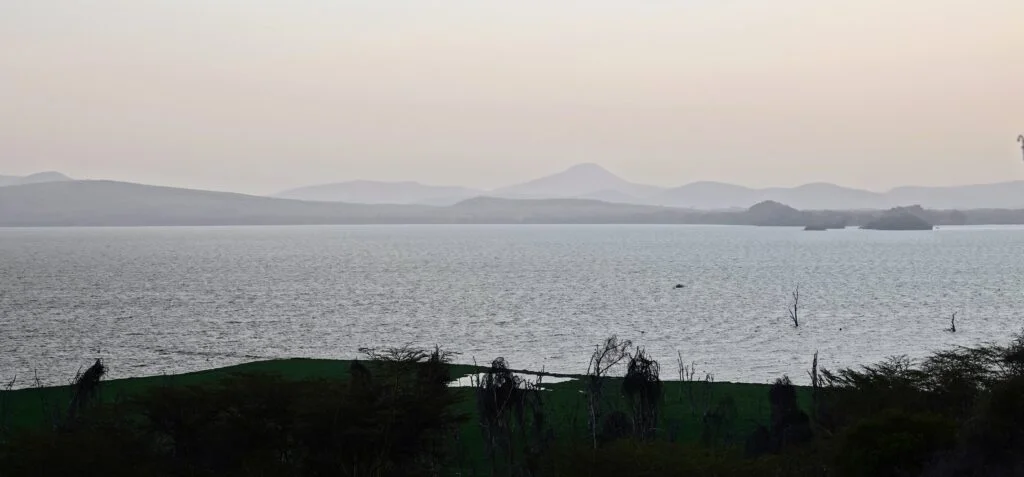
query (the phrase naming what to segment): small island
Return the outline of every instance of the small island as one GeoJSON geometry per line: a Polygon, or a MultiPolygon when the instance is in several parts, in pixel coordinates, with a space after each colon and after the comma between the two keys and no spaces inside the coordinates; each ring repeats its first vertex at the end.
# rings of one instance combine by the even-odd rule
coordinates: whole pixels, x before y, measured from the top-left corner
{"type": "Polygon", "coordinates": [[[819,221],[807,225],[804,230],[807,231],[816,231],[839,230],[845,229],[847,225],[845,221],[835,221],[829,222],[819,221]]]}
{"type": "Polygon", "coordinates": [[[934,229],[934,225],[919,216],[906,211],[894,211],[887,212],[887,213],[876,219],[869,222],[861,228],[868,230],[893,231],[929,231],[934,229]]]}

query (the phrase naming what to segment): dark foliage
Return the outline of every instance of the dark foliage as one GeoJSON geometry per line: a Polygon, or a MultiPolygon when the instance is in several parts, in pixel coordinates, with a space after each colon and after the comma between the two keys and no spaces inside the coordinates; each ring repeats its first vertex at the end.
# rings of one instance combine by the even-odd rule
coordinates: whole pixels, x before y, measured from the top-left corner
{"type": "Polygon", "coordinates": [[[95,363],[83,373],[77,376],[72,384],[73,396],[66,414],[66,421],[71,422],[95,399],[99,391],[101,379],[106,373],[106,368],[98,358],[95,363]]]}
{"type": "Polygon", "coordinates": [[[627,371],[622,384],[622,392],[629,402],[632,409],[632,425],[635,437],[642,441],[654,438],[658,424],[659,408],[663,396],[662,385],[660,378],[660,365],[647,354],[644,349],[640,348],[629,358],[627,371]]]}
{"type": "Polygon", "coordinates": [[[372,363],[369,367],[356,362],[350,380],[289,380],[271,375],[235,375],[208,386],[183,386],[154,389],[125,403],[95,405],[80,414],[74,425],[13,435],[0,444],[0,467],[3,476],[98,475],[240,476],[245,475],[278,476],[406,476],[437,475],[447,460],[445,445],[448,436],[464,418],[451,410],[457,399],[449,389],[446,356],[439,351],[372,363]]]}
{"type": "Polygon", "coordinates": [[[539,459],[551,437],[546,426],[540,383],[531,383],[514,374],[509,368],[504,358],[497,358],[478,382],[476,388],[480,426],[488,456],[492,464],[492,472],[496,475],[531,475],[536,473],[539,459]]]}
{"type": "MultiPolygon", "coordinates": [[[[738,405],[732,398],[687,400],[683,390],[667,402],[686,416],[666,419],[659,365],[642,348],[629,350],[629,343],[611,339],[596,350],[575,402],[580,418],[554,435],[548,421],[570,410],[564,395],[546,402],[542,383],[526,381],[499,358],[476,380],[475,399],[481,447],[480,463],[489,458],[489,469],[477,473],[454,455],[454,442],[477,430],[458,431],[468,417],[455,412],[458,392],[449,387],[448,352],[402,348],[364,350],[370,360],[353,362],[348,379],[296,381],[270,375],[235,375],[207,385],[162,387],[121,402],[98,400],[103,365],[78,377],[68,400],[60,403],[61,425],[26,431],[0,433],[0,476],[336,476],[429,476],[452,475],[547,476],[879,476],[959,477],[1024,475],[1024,337],[1016,336],[1010,344],[951,349],[915,362],[901,356],[860,368],[818,371],[816,355],[811,364],[809,393],[798,390],[787,376],[777,380],[763,395],[761,426],[741,422],[750,435],[737,435],[738,405]],[[613,364],[629,358],[623,378],[607,377],[613,364]],[[607,384],[621,385],[621,393],[603,393],[607,384]],[[691,438],[678,438],[684,429],[691,438]]],[[[695,373],[679,366],[690,390],[700,391],[711,383],[692,380],[695,373]]]]}

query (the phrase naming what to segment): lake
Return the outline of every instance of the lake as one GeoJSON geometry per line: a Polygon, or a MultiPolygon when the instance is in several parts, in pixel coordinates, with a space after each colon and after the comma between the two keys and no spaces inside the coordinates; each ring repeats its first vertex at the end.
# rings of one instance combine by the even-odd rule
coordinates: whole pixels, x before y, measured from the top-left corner
{"type": "Polygon", "coordinates": [[[766,382],[785,374],[802,383],[816,349],[824,366],[868,364],[892,355],[923,356],[936,349],[1007,339],[1024,326],[1024,229],[1008,227],[951,227],[929,232],[883,232],[852,230],[805,232],[801,229],[710,226],[373,226],[0,229],[0,378],[28,386],[36,375],[44,383],[64,383],[101,356],[115,378],[176,373],[279,357],[353,358],[361,346],[439,345],[461,352],[459,362],[484,364],[501,355],[515,368],[583,373],[593,346],[612,333],[642,345],[662,362],[662,377],[675,378],[677,355],[721,381],[766,382]],[[791,291],[799,285],[801,293],[801,326],[794,329],[786,312],[791,291]],[[946,332],[952,313],[958,313],[957,334],[946,332]]]}

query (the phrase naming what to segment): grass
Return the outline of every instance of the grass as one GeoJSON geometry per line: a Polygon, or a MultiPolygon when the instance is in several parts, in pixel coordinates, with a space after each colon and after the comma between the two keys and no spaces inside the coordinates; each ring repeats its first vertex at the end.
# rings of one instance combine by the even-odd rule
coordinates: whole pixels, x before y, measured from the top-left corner
{"type": "MultiPolygon", "coordinates": [[[[725,432],[739,443],[759,425],[767,424],[770,416],[768,401],[768,385],[761,384],[682,382],[665,382],[661,416],[661,436],[673,435],[677,441],[694,442],[700,439],[703,412],[724,399],[731,399],[735,406],[735,418],[725,432]],[[711,399],[700,399],[697,407],[691,406],[690,392],[697,396],[709,395],[711,399]]],[[[193,373],[104,381],[99,399],[109,402],[129,397],[161,385],[181,386],[206,384],[236,373],[270,373],[293,379],[346,379],[351,361],[341,360],[289,359],[257,362],[193,373]]],[[[52,422],[49,415],[55,409],[65,410],[71,398],[71,389],[67,386],[23,389],[0,392],[0,423],[11,429],[40,427],[52,422]]],[[[544,385],[544,409],[548,423],[556,438],[587,439],[587,412],[583,380],[577,375],[574,380],[544,385]]],[[[462,398],[457,410],[471,417],[460,429],[457,449],[467,466],[486,465],[481,460],[484,454],[482,438],[478,423],[476,402],[473,388],[457,388],[462,398]]],[[[621,378],[608,378],[604,385],[606,402],[603,406],[607,413],[613,410],[628,410],[628,406],[618,391],[621,387],[621,378]]],[[[483,372],[485,368],[467,365],[453,365],[452,378],[457,379],[483,372]]],[[[808,388],[797,388],[802,407],[807,408],[810,394],[808,388]]],[[[533,379],[541,374],[517,371],[522,376],[533,379]]]]}

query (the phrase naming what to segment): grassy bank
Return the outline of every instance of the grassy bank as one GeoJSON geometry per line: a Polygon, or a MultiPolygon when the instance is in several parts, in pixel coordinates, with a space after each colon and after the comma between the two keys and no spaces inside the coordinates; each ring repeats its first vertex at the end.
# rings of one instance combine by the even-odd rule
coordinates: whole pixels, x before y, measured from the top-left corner
{"type": "MultiPolygon", "coordinates": [[[[717,382],[687,382],[669,381],[664,383],[663,422],[666,432],[683,441],[694,441],[699,438],[703,413],[724,401],[733,402],[736,413],[726,434],[740,436],[748,434],[759,425],[766,425],[770,414],[767,398],[770,385],[717,382]]],[[[156,388],[212,385],[229,376],[241,374],[271,374],[290,380],[324,379],[329,380],[348,380],[353,360],[288,359],[263,361],[191,373],[103,381],[98,398],[102,403],[127,400],[156,388]]],[[[0,409],[4,414],[0,423],[11,429],[38,428],[51,422],[50,414],[56,410],[63,411],[71,400],[73,392],[69,386],[58,386],[0,391],[0,409]]],[[[583,376],[559,375],[570,380],[554,383],[543,383],[543,373],[517,370],[518,375],[532,381],[540,379],[546,391],[543,395],[554,433],[564,435],[585,430],[587,420],[583,376]]],[[[459,388],[458,410],[471,417],[463,427],[462,435],[471,437],[470,444],[479,435],[477,409],[473,388],[459,388]]],[[[452,365],[450,371],[452,380],[466,382],[472,377],[488,369],[471,365],[452,365]]],[[[610,390],[607,404],[612,408],[620,408],[626,405],[617,391],[621,386],[621,378],[605,378],[605,388],[610,390]]],[[[804,403],[810,402],[810,390],[798,387],[799,400],[804,403]]]]}
{"type": "Polygon", "coordinates": [[[449,364],[453,354],[439,350],[366,350],[366,361],[289,360],[269,361],[182,375],[103,381],[104,367],[97,362],[72,386],[0,392],[0,474],[11,477],[48,475],[271,476],[530,476],[599,477],[624,475],[650,477],[716,476],[927,477],[1024,475],[1024,335],[1016,335],[1009,344],[950,349],[916,362],[899,356],[868,366],[827,370],[811,365],[812,388],[796,387],[784,376],[770,385],[660,380],[660,366],[640,349],[613,337],[595,351],[587,376],[558,376],[516,371],[500,358],[486,368],[449,364]]]}

